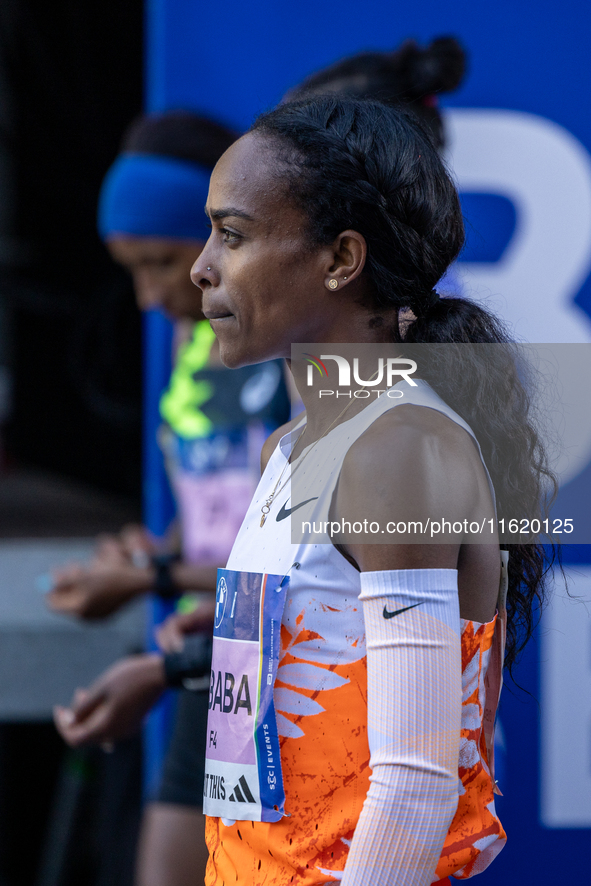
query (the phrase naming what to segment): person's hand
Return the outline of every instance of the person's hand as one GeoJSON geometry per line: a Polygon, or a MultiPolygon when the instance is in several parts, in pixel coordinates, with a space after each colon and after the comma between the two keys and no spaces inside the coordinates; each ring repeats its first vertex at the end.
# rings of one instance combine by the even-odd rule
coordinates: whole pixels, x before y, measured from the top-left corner
{"type": "Polygon", "coordinates": [[[53,589],[47,594],[47,604],[52,610],[86,619],[93,619],[106,617],[116,611],[135,596],[150,589],[153,581],[153,570],[149,567],[143,569],[128,565],[113,565],[107,562],[95,560],[87,567],[74,564],[53,573],[54,583],[53,589]]]}
{"type": "Polygon", "coordinates": [[[96,744],[108,746],[135,733],[140,727],[144,717],[166,688],[162,656],[152,653],[128,657],[115,664],[106,671],[87,689],[77,689],[70,707],[55,706],[54,711],[54,722],[59,733],[70,746],[75,747],[96,744]]]}
{"type": "Polygon", "coordinates": [[[194,611],[182,614],[176,613],[168,616],[156,632],[156,637],[159,647],[166,653],[180,652],[184,649],[185,635],[207,630],[212,630],[215,612],[215,597],[212,593],[200,597],[198,606],[194,611]]]}
{"type": "Polygon", "coordinates": [[[152,555],[157,551],[152,539],[146,529],[142,525],[130,524],[123,528],[118,535],[100,535],[97,541],[94,557],[94,561],[100,562],[114,566],[133,565],[137,567],[144,568],[148,566],[152,555]]]}

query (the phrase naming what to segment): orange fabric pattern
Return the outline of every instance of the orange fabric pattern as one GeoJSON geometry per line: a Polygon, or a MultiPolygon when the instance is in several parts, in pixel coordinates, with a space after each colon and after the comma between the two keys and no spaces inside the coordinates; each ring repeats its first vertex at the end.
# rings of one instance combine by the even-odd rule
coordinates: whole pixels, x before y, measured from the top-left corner
{"type": "Polygon", "coordinates": [[[496,814],[494,802],[494,785],[489,769],[483,722],[485,691],[485,678],[496,628],[501,629],[497,615],[494,620],[484,625],[462,620],[462,683],[463,687],[461,744],[459,761],[460,793],[457,810],[443,847],[441,858],[436,873],[441,878],[452,874],[459,879],[467,878],[484,870],[505,845],[506,834],[496,814]]]}
{"type": "MultiPolygon", "coordinates": [[[[229,828],[217,817],[207,820],[206,836],[210,854],[206,878],[206,886],[226,886],[236,883],[246,886],[316,886],[341,880],[353,834],[369,785],[369,750],[367,738],[367,677],[365,656],[339,663],[339,650],[335,650],[334,663],[327,665],[298,656],[298,647],[311,639],[305,628],[293,636],[283,625],[281,656],[276,688],[287,688],[292,702],[290,711],[278,704],[278,711],[292,723],[291,735],[281,738],[281,756],[288,817],[277,823],[237,822],[229,828]],[[305,688],[297,677],[298,669],[315,667],[316,688],[305,688]]],[[[465,879],[485,868],[504,845],[505,833],[494,811],[493,784],[488,767],[482,721],[484,706],[484,680],[497,619],[483,625],[462,620],[462,736],[459,765],[459,803],[433,880],[444,880],[449,874],[465,879]]]]}

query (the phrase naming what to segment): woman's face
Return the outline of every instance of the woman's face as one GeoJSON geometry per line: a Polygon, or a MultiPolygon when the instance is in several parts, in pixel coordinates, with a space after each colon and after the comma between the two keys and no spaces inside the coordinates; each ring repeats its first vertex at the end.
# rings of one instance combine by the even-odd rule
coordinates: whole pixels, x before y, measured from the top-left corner
{"type": "Polygon", "coordinates": [[[109,238],[107,245],[112,257],[132,274],[137,303],[141,311],[159,307],[173,319],[203,319],[201,308],[202,293],[191,281],[190,272],[205,243],[198,241],[178,241],[173,239],[124,236],[109,238]]]}
{"type": "Polygon", "coordinates": [[[332,246],[312,248],[306,236],[307,217],[290,200],[280,176],[274,172],[273,143],[256,134],[248,134],[236,142],[221,158],[212,174],[207,206],[212,225],[212,234],[192,270],[191,279],[203,291],[203,310],[219,340],[221,357],[226,366],[235,367],[279,357],[290,357],[291,342],[325,341],[339,311],[339,299],[326,288],[327,273],[334,259],[332,246]]]}

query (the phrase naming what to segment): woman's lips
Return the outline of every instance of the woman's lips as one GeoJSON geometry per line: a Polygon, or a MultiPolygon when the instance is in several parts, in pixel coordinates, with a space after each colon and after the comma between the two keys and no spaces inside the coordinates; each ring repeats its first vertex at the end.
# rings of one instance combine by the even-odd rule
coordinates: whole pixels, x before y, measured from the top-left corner
{"type": "Polygon", "coordinates": [[[231,312],[222,310],[203,310],[203,313],[206,318],[211,321],[220,320],[235,317],[231,312]]]}
{"type": "Polygon", "coordinates": [[[235,316],[227,304],[225,304],[223,299],[206,292],[203,299],[202,308],[203,314],[205,318],[213,323],[220,324],[224,321],[235,320],[235,316]]]}

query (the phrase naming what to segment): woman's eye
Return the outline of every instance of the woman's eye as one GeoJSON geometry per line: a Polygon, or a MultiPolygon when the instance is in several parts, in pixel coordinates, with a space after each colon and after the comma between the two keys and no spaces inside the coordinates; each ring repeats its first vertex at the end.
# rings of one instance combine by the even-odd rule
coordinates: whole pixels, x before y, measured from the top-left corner
{"type": "Polygon", "coordinates": [[[234,242],[240,239],[239,235],[234,232],[229,230],[225,228],[221,228],[221,232],[223,236],[223,240],[227,243],[234,242]]]}

